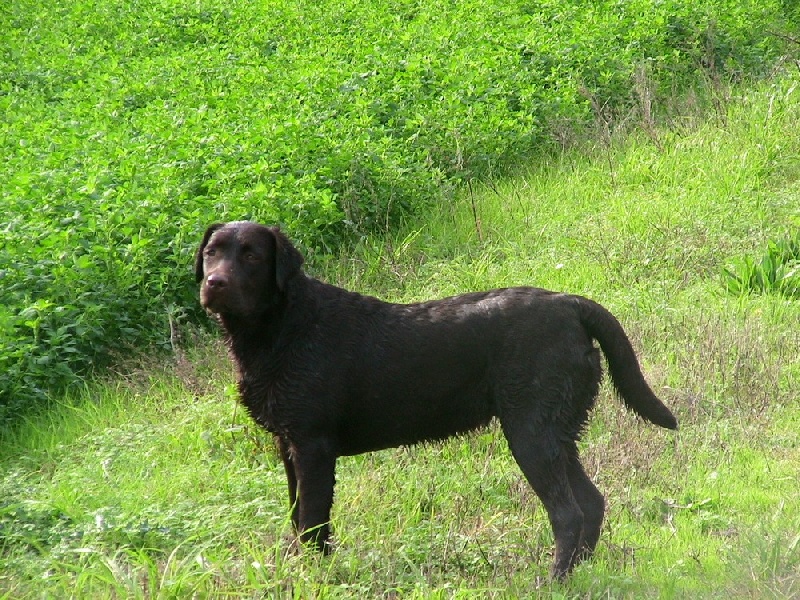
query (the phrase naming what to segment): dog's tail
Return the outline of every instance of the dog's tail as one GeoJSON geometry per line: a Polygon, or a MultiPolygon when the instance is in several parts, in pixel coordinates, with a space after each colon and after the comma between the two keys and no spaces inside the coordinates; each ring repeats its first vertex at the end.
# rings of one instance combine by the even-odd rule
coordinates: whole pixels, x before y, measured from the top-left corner
{"type": "Polygon", "coordinates": [[[619,395],[630,409],[645,419],[664,428],[678,429],[677,420],[671,412],[654,393],[645,380],[629,339],[619,321],[606,309],[592,300],[578,297],[579,314],[581,322],[591,336],[597,340],[607,360],[612,381],[619,395]]]}

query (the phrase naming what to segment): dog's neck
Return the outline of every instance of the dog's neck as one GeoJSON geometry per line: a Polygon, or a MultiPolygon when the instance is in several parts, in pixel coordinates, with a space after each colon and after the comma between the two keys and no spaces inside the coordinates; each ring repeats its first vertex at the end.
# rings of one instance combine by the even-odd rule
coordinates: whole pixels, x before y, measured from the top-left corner
{"type": "Polygon", "coordinates": [[[306,286],[311,279],[303,275],[299,277],[293,277],[285,291],[277,295],[274,302],[259,315],[240,316],[228,314],[217,314],[217,319],[224,330],[226,346],[245,370],[270,359],[276,353],[283,353],[296,338],[295,332],[306,330],[297,321],[307,323],[313,320],[314,307],[293,302],[293,298],[303,294],[303,290],[298,289],[306,286]],[[295,303],[303,306],[304,310],[290,309],[295,303]]]}
{"type": "Polygon", "coordinates": [[[273,311],[269,311],[264,313],[257,318],[220,314],[216,315],[217,319],[224,331],[225,342],[229,350],[242,364],[246,364],[264,353],[265,348],[269,349],[276,343],[280,336],[280,316],[273,311]]]}

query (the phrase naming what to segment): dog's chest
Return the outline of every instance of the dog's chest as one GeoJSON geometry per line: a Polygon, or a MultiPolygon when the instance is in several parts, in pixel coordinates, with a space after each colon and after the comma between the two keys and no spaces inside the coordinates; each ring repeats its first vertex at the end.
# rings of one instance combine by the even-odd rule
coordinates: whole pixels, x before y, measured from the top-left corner
{"type": "Polygon", "coordinates": [[[287,425],[284,413],[284,394],[279,380],[258,374],[240,372],[238,386],[241,401],[255,421],[271,433],[284,434],[287,425]]]}

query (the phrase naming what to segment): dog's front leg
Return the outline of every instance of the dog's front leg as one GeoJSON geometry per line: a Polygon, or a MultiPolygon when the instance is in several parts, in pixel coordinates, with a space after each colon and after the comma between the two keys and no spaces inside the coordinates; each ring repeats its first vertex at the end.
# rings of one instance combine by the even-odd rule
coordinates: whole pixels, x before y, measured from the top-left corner
{"type": "Polygon", "coordinates": [[[294,444],[292,458],[297,478],[299,498],[299,529],[301,542],[308,544],[327,554],[331,549],[329,544],[330,530],[330,514],[333,501],[336,456],[330,443],[325,439],[306,442],[301,445],[294,444]]]}
{"type": "Polygon", "coordinates": [[[284,465],[287,479],[292,524],[295,531],[299,531],[299,505],[297,501],[297,478],[295,469],[290,450],[289,443],[278,435],[274,435],[274,440],[284,465]]]}

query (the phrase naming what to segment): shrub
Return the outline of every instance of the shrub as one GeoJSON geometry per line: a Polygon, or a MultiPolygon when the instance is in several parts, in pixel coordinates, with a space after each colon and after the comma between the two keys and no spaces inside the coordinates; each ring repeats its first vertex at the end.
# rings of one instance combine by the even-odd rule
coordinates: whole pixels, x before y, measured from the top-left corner
{"type": "Polygon", "coordinates": [[[759,260],[746,256],[737,259],[730,265],[723,269],[723,280],[728,291],[737,295],[749,293],[778,293],[793,298],[800,298],[800,231],[781,240],[770,242],[766,251],[759,260]]]}

